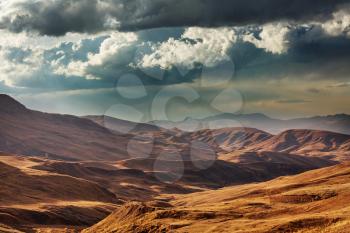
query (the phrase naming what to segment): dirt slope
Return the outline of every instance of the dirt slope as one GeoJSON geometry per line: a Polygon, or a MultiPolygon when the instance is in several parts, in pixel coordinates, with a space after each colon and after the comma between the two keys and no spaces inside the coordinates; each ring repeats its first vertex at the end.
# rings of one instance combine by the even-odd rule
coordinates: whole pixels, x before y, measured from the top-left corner
{"type": "Polygon", "coordinates": [[[264,183],[240,186],[214,191],[168,197],[163,196],[163,201],[169,198],[171,207],[152,203],[129,203],[121,207],[107,218],[94,226],[83,231],[84,233],[97,232],[107,233],[112,232],[198,232],[261,233],[308,232],[312,233],[321,232],[337,233],[348,232],[350,225],[350,208],[348,204],[350,200],[350,164],[345,164],[300,174],[296,176],[284,177],[264,183]],[[122,218],[125,214],[128,218],[122,218]]]}
{"type": "MultiPolygon", "coordinates": [[[[19,157],[5,154],[0,154],[0,224],[10,226],[16,229],[28,232],[33,228],[33,225],[57,225],[88,226],[97,222],[107,216],[121,201],[117,199],[116,195],[105,188],[94,182],[77,178],[70,176],[33,169],[40,161],[34,158],[19,157]]],[[[0,232],[5,230],[0,228],[0,232]]]]}

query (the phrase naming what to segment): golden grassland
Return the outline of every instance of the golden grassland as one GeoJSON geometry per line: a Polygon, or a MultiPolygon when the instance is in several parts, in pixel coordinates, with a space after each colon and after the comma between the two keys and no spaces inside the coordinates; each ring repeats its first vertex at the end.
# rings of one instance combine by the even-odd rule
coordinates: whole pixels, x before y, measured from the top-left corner
{"type": "Polygon", "coordinates": [[[308,232],[313,233],[319,232],[336,233],[350,232],[350,164],[345,164],[332,167],[304,173],[296,176],[282,177],[268,182],[239,186],[213,191],[208,191],[186,195],[162,195],[157,203],[129,203],[121,207],[107,218],[94,226],[82,232],[86,233],[99,232],[103,233],[114,232],[194,232],[265,233],[283,233],[287,232],[304,233],[308,232]],[[164,203],[170,204],[171,208],[163,204],[164,203]]]}

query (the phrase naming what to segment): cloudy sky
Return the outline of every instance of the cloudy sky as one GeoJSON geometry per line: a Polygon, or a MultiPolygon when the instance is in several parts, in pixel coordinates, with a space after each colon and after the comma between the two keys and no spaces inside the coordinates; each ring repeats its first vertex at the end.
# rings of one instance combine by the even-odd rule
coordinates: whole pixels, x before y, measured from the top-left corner
{"type": "Polygon", "coordinates": [[[44,111],[81,115],[96,114],[105,114],[127,119],[144,121],[162,119],[179,120],[185,117],[203,117],[224,112],[235,113],[264,113],[270,116],[284,118],[342,113],[350,113],[350,0],[134,0],[0,0],[0,92],[10,94],[32,108],[44,111]]]}

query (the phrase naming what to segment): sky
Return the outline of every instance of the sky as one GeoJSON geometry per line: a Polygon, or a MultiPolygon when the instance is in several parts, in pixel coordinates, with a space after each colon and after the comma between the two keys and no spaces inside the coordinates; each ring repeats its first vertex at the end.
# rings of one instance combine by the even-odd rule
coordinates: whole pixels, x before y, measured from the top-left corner
{"type": "Polygon", "coordinates": [[[318,115],[330,115],[340,113],[350,113],[350,0],[142,0],[0,0],[0,92],[12,95],[30,108],[48,112],[79,115],[108,115],[134,121],[167,120],[180,120],[188,117],[199,118],[224,113],[263,113],[275,118],[289,118],[318,115]]]}

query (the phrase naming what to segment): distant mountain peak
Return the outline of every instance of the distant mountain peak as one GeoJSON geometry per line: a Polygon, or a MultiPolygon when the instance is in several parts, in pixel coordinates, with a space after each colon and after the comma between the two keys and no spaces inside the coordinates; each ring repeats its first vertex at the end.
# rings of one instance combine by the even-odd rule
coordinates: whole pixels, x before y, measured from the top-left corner
{"type": "Polygon", "coordinates": [[[244,117],[247,117],[259,119],[273,119],[268,116],[262,113],[252,113],[250,114],[241,115],[244,117]]]}
{"type": "Polygon", "coordinates": [[[185,117],[183,121],[190,121],[197,120],[191,117],[186,117],[186,119],[185,117]]]}
{"type": "Polygon", "coordinates": [[[345,119],[350,119],[350,115],[343,113],[342,114],[338,114],[331,116],[327,116],[330,117],[338,118],[345,119]]]}
{"type": "Polygon", "coordinates": [[[5,94],[0,94],[0,112],[11,113],[16,113],[20,112],[27,111],[27,108],[19,102],[10,96],[5,94]]]}
{"type": "Polygon", "coordinates": [[[273,119],[266,115],[262,113],[257,113],[241,114],[225,113],[214,116],[205,118],[206,119],[239,119],[247,119],[264,120],[273,120],[273,119]]]}

